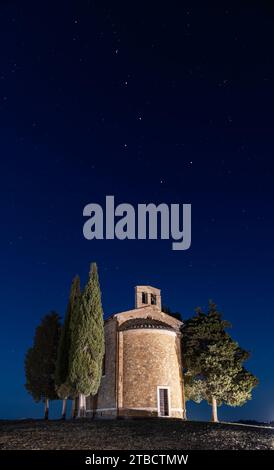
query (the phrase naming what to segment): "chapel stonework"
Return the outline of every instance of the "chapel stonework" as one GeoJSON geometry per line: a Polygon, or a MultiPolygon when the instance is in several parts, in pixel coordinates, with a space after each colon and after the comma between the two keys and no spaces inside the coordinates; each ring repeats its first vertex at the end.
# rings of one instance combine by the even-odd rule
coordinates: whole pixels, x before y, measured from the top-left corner
{"type": "Polygon", "coordinates": [[[136,286],[135,291],[135,309],[116,314],[105,321],[105,340],[106,350],[103,375],[97,397],[88,397],[86,401],[87,409],[87,416],[95,414],[96,417],[116,418],[121,417],[173,417],[185,419],[185,403],[182,370],[180,328],[183,322],[161,311],[161,290],[148,286],[136,286]]]}

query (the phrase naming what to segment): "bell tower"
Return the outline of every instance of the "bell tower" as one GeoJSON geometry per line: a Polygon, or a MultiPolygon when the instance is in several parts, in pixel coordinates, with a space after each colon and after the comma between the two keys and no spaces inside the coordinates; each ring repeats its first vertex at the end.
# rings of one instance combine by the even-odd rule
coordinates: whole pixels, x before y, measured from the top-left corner
{"type": "Polygon", "coordinates": [[[161,290],[150,286],[145,285],[147,286],[141,285],[143,286],[136,286],[135,289],[135,308],[147,307],[152,305],[156,306],[160,311],[161,309],[161,290]]]}

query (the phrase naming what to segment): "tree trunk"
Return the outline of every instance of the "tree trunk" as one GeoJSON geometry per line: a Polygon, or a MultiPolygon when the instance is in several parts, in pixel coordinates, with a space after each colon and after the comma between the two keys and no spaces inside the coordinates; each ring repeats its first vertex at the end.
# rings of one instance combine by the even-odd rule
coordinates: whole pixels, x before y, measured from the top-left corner
{"type": "Polygon", "coordinates": [[[77,410],[76,399],[75,397],[72,401],[71,414],[71,418],[74,419],[75,419],[77,415],[77,410]]]}
{"type": "Polygon", "coordinates": [[[45,398],[44,404],[45,402],[44,413],[44,419],[47,420],[48,420],[49,412],[49,399],[47,398],[45,398]]]}
{"type": "Polygon", "coordinates": [[[81,417],[85,417],[86,415],[86,398],[84,394],[79,394],[79,401],[78,414],[78,418],[81,417]]]}
{"type": "Polygon", "coordinates": [[[218,422],[217,404],[217,402],[216,398],[212,397],[212,417],[211,421],[214,422],[218,422]]]}
{"type": "Polygon", "coordinates": [[[82,396],[83,395],[79,394],[78,399],[78,410],[77,417],[80,418],[81,416],[82,400],[82,396]]]}
{"type": "Polygon", "coordinates": [[[67,403],[67,399],[65,399],[67,398],[63,399],[62,404],[62,415],[61,419],[64,420],[66,419],[66,415],[67,403]]]}
{"type": "Polygon", "coordinates": [[[82,397],[83,401],[83,417],[86,417],[86,397],[83,393],[82,397]]]}
{"type": "Polygon", "coordinates": [[[93,416],[92,414],[93,419],[95,418],[97,409],[98,401],[98,392],[96,395],[92,397],[93,401],[93,416]]]}

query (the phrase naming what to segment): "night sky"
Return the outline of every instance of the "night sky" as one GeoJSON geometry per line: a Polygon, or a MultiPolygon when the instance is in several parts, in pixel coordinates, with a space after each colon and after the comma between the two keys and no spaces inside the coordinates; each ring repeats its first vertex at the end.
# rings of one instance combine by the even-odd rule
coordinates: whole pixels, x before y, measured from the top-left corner
{"type": "MultiPolygon", "coordinates": [[[[222,407],[219,412],[221,419],[233,420],[244,419],[274,420],[274,367],[273,217],[274,33],[274,10],[267,6],[232,8],[229,2],[218,8],[193,6],[193,2],[117,2],[83,1],[36,2],[2,1],[0,8],[1,55],[0,70],[1,243],[0,418],[41,417],[43,404],[35,404],[24,388],[24,357],[26,349],[31,346],[35,328],[44,314],[53,309],[64,315],[71,281],[75,274],[79,273],[84,286],[91,260],[98,263],[105,316],[134,307],[134,285],[147,284],[161,288],[163,303],[186,318],[192,316],[197,306],[206,307],[208,299],[213,299],[233,326],[230,334],[252,354],[247,367],[259,377],[260,384],[254,392],[252,401],[239,408],[222,407]],[[83,206],[92,202],[104,204],[106,195],[114,195],[117,203],[192,203],[192,245],[188,251],[171,251],[171,240],[118,240],[86,241],[83,236],[83,206]]],[[[188,404],[188,416],[194,419],[209,419],[211,408],[205,403],[201,405],[188,404]]],[[[61,410],[58,402],[53,417],[61,410]]]]}

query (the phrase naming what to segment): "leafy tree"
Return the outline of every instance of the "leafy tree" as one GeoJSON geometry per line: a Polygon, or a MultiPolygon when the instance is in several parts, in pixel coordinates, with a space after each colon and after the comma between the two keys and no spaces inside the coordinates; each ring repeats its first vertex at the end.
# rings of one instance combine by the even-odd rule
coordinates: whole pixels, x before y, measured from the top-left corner
{"type": "Polygon", "coordinates": [[[45,405],[45,411],[44,418],[48,420],[49,406],[49,400],[53,400],[58,398],[56,394],[54,377],[56,364],[58,343],[60,336],[61,327],[59,315],[55,312],[51,312],[42,319],[41,323],[36,329],[33,346],[27,351],[25,359],[25,370],[26,382],[25,386],[27,390],[32,396],[36,402],[44,401],[45,405]]]}
{"type": "Polygon", "coordinates": [[[66,313],[63,326],[61,331],[61,335],[58,348],[58,352],[55,375],[55,381],[57,394],[63,400],[62,413],[62,419],[66,419],[66,410],[67,400],[69,396],[74,397],[75,390],[69,380],[69,358],[71,343],[71,327],[72,317],[76,315],[79,300],[81,295],[80,286],[80,280],[77,275],[73,280],[71,287],[69,299],[66,313]]]}
{"type": "Polygon", "coordinates": [[[179,320],[182,320],[181,314],[178,312],[172,312],[170,308],[167,306],[163,305],[162,307],[162,311],[168,315],[169,315],[179,320]]]}
{"type": "Polygon", "coordinates": [[[217,412],[217,405],[224,403],[231,406],[239,406],[245,403],[251,396],[251,391],[258,382],[255,376],[249,372],[243,367],[243,363],[249,358],[249,353],[240,347],[236,341],[235,342],[225,330],[231,326],[227,321],[223,320],[214,303],[210,301],[208,313],[204,313],[200,308],[196,310],[196,315],[192,318],[185,321],[182,331],[182,349],[184,361],[185,373],[185,386],[186,398],[199,402],[205,399],[212,405],[212,421],[218,421],[217,412]]]}
{"type": "Polygon", "coordinates": [[[258,380],[253,374],[249,372],[243,367],[233,379],[231,388],[226,394],[225,399],[227,404],[231,406],[237,406],[242,405],[248,400],[252,398],[251,395],[252,389],[258,384],[258,380]]]}
{"type": "Polygon", "coordinates": [[[102,373],[102,364],[105,350],[104,341],[104,328],[103,313],[101,301],[101,294],[96,263],[92,263],[87,284],[82,294],[76,314],[73,319],[72,326],[72,335],[70,357],[69,375],[70,381],[79,395],[79,403],[78,416],[83,416],[85,413],[85,397],[89,395],[96,395],[100,384],[102,373]]]}

